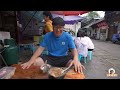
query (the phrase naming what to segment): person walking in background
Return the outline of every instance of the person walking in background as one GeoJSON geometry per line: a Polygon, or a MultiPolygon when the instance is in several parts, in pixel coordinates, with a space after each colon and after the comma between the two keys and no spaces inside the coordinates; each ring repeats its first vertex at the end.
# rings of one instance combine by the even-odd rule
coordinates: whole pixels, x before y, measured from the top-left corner
{"type": "Polygon", "coordinates": [[[52,20],[53,19],[52,15],[50,11],[44,11],[43,14],[45,22],[45,27],[43,33],[44,34],[49,33],[47,32],[52,32],[53,31],[52,20]]]}
{"type": "MultiPolygon", "coordinates": [[[[52,20],[53,19],[52,15],[50,11],[45,11],[44,10],[43,15],[45,22],[45,26],[43,30],[43,35],[39,37],[41,38],[40,42],[41,42],[43,38],[46,33],[51,32],[53,31],[52,20]]],[[[48,54],[48,51],[46,47],[43,52],[43,54],[48,54]]]]}

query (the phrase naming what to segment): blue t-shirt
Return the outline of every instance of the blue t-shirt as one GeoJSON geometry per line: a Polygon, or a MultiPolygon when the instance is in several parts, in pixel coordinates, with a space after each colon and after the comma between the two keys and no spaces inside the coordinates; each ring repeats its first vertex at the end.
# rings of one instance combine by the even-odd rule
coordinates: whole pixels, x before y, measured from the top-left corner
{"type": "Polygon", "coordinates": [[[55,37],[54,33],[52,32],[50,32],[46,34],[43,39],[40,45],[41,46],[45,48],[46,46],[47,48],[49,53],[47,54],[54,56],[65,56],[69,54],[67,53],[69,48],[72,49],[76,48],[75,47],[75,45],[71,35],[65,32],[64,31],[60,37],[55,37]]]}

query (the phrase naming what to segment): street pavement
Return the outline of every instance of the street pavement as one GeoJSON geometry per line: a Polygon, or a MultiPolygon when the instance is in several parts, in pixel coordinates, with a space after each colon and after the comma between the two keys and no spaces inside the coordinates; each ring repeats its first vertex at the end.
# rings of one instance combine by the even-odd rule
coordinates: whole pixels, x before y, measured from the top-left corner
{"type": "Polygon", "coordinates": [[[85,63],[81,61],[81,62],[85,67],[86,69],[84,71],[85,77],[86,75],[86,79],[120,79],[120,45],[116,44],[111,43],[113,42],[108,41],[92,40],[95,46],[95,48],[93,52],[93,58],[91,62],[88,57],[87,59],[87,63],[85,63]],[[118,75],[116,76],[106,76],[108,75],[112,75],[108,72],[113,70],[109,70],[112,68],[115,72],[114,71],[114,75],[118,75]]]}

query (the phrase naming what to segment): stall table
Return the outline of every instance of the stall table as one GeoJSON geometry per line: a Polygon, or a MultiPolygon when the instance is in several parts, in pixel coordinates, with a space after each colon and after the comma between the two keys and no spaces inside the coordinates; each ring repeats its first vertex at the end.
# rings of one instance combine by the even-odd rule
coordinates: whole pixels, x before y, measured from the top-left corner
{"type": "MultiPolygon", "coordinates": [[[[16,69],[14,75],[10,78],[13,79],[48,79],[48,74],[47,73],[43,73],[38,66],[32,66],[34,65],[31,66],[27,69],[23,69],[21,68],[21,64],[15,64],[11,66],[16,67],[16,69]]],[[[85,78],[84,74],[81,74],[80,72],[80,74],[73,71],[75,70],[71,69],[66,75],[64,79],[84,79],[85,78]]]]}

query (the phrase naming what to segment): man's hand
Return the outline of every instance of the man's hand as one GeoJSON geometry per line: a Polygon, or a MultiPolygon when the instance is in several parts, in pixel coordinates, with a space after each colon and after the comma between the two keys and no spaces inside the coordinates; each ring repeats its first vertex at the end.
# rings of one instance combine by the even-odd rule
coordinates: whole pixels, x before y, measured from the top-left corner
{"type": "Polygon", "coordinates": [[[72,64],[73,66],[74,64],[75,70],[75,71],[79,73],[83,73],[83,69],[85,69],[85,68],[80,62],[76,60],[72,60],[71,64],[70,65],[72,64]]]}
{"type": "Polygon", "coordinates": [[[40,46],[36,51],[28,62],[21,64],[22,68],[24,69],[28,69],[34,62],[40,55],[41,53],[44,49],[44,48],[40,46]]]}
{"type": "Polygon", "coordinates": [[[23,69],[27,69],[34,63],[32,61],[28,61],[28,62],[21,64],[21,65],[23,69]]]}

